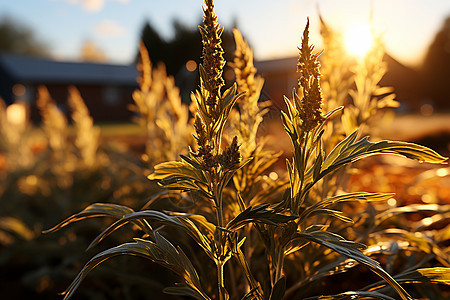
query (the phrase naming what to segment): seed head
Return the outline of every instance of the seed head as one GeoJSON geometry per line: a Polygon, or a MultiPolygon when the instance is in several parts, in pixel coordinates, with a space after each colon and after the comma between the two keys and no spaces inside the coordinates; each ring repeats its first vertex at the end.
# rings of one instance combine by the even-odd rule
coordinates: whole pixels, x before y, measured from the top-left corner
{"type": "Polygon", "coordinates": [[[231,144],[219,155],[219,162],[225,170],[231,170],[236,169],[239,165],[241,158],[239,147],[237,140],[237,136],[234,136],[234,137],[231,144]]]}
{"type": "Polygon", "coordinates": [[[212,0],[205,0],[204,17],[203,26],[199,26],[202,37],[202,42],[203,46],[202,57],[203,58],[202,65],[206,74],[205,82],[204,84],[209,93],[206,103],[210,107],[213,112],[220,95],[220,88],[224,85],[224,81],[222,77],[223,69],[225,62],[223,55],[223,49],[221,45],[221,35],[223,31],[223,27],[220,27],[217,21],[217,17],[214,12],[214,5],[212,0]]]}
{"type": "Polygon", "coordinates": [[[319,81],[321,75],[319,70],[320,66],[318,59],[320,53],[313,54],[314,47],[309,45],[309,18],[303,34],[301,47],[299,50],[299,58],[297,68],[297,72],[300,73],[299,82],[299,86],[302,90],[303,94],[303,98],[299,104],[299,115],[302,121],[301,126],[304,132],[308,132],[315,128],[323,119],[322,112],[323,100],[319,81]]]}

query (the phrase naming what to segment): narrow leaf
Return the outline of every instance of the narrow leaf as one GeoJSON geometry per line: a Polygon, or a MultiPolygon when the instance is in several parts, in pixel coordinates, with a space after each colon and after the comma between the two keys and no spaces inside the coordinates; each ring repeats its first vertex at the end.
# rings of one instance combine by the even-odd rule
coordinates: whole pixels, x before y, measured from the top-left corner
{"type": "Polygon", "coordinates": [[[321,200],[306,208],[300,215],[300,220],[303,220],[313,213],[317,210],[326,208],[334,204],[343,202],[356,201],[385,201],[391,198],[395,194],[391,193],[375,193],[359,192],[354,193],[349,193],[335,196],[321,200]]]}
{"type": "Polygon", "coordinates": [[[281,300],[283,297],[285,293],[286,289],[286,277],[284,276],[282,276],[275,284],[271,292],[269,300],[281,300]]]}
{"type": "Polygon", "coordinates": [[[104,203],[97,203],[90,205],[80,212],[71,216],[55,226],[47,230],[43,231],[43,233],[48,233],[56,231],[66,226],[71,223],[79,221],[84,219],[89,218],[104,216],[109,216],[119,218],[123,216],[134,212],[134,210],[126,206],[114,204],[104,203]]]}
{"type": "Polygon", "coordinates": [[[195,168],[190,164],[184,161],[169,161],[171,162],[166,162],[156,165],[153,173],[148,176],[148,179],[153,180],[161,180],[169,178],[175,178],[190,179],[204,183],[207,181],[202,172],[202,171],[195,168]]]}
{"type": "Polygon", "coordinates": [[[88,250],[92,248],[113,232],[124,225],[131,221],[137,221],[141,220],[142,221],[147,218],[152,219],[168,224],[181,227],[184,227],[182,223],[175,217],[170,216],[162,212],[154,210],[146,210],[144,211],[134,212],[123,216],[123,217],[112,224],[96,237],[91,243],[86,250],[88,250]]]}
{"type": "Polygon", "coordinates": [[[293,215],[289,216],[277,213],[273,210],[268,208],[270,204],[265,204],[259,205],[253,207],[249,207],[242,212],[234,218],[227,224],[226,229],[231,230],[237,230],[242,227],[251,222],[268,224],[270,225],[274,225],[288,222],[297,218],[298,217],[293,215]]]}
{"type": "Polygon", "coordinates": [[[423,268],[419,269],[403,274],[400,276],[395,277],[397,281],[401,282],[410,283],[434,283],[439,284],[450,285],[450,268],[438,267],[432,268],[423,268]]]}
{"type": "Polygon", "coordinates": [[[200,293],[196,290],[189,286],[185,284],[176,284],[176,286],[174,287],[168,287],[163,290],[164,293],[172,295],[183,296],[189,296],[195,298],[193,299],[202,300],[210,300],[210,298],[206,295],[202,293],[200,293]]]}
{"type": "Polygon", "coordinates": [[[359,299],[368,300],[372,299],[387,300],[395,300],[395,298],[390,297],[377,292],[353,291],[348,291],[350,292],[346,292],[334,295],[309,297],[303,300],[350,300],[359,299]]]}
{"type": "Polygon", "coordinates": [[[372,271],[381,277],[393,287],[403,300],[412,300],[413,298],[385,271],[381,267],[379,263],[363,254],[362,250],[366,248],[365,245],[346,240],[342,237],[336,234],[324,231],[314,231],[316,232],[304,233],[300,232],[296,234],[298,238],[303,238],[322,245],[340,254],[353,259],[362,264],[366,265],[372,271]]]}

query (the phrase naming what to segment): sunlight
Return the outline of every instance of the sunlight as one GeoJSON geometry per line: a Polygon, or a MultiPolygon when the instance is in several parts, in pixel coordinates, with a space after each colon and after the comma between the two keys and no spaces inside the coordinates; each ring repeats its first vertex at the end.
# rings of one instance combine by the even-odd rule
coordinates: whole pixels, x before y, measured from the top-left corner
{"type": "Polygon", "coordinates": [[[6,110],[6,118],[8,122],[12,125],[16,126],[20,126],[26,123],[27,114],[25,105],[20,103],[16,103],[9,105],[6,110]]]}
{"type": "Polygon", "coordinates": [[[360,25],[355,25],[348,29],[344,36],[345,46],[349,54],[360,58],[365,56],[373,44],[373,37],[370,25],[368,24],[358,24],[360,25]]]}

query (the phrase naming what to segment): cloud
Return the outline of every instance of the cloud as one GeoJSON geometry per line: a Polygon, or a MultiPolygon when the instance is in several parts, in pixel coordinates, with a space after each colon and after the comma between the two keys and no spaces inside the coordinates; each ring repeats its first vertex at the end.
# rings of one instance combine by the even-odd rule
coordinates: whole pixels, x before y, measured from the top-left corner
{"type": "MultiPolygon", "coordinates": [[[[98,12],[102,10],[104,8],[106,0],[65,0],[69,3],[77,5],[81,5],[84,10],[88,12],[98,12]]],[[[132,0],[111,0],[114,1],[119,2],[123,4],[127,4],[132,0]]]]}
{"type": "Polygon", "coordinates": [[[124,36],[126,31],[124,28],[115,22],[111,20],[103,20],[95,26],[94,31],[96,34],[103,38],[111,38],[124,36]]]}
{"type": "Polygon", "coordinates": [[[102,10],[105,4],[105,0],[66,0],[68,3],[77,5],[81,5],[84,10],[88,12],[97,12],[102,10]]]}
{"type": "Polygon", "coordinates": [[[102,10],[104,6],[105,2],[105,0],[82,0],[82,4],[84,9],[90,12],[97,12],[102,10]]]}

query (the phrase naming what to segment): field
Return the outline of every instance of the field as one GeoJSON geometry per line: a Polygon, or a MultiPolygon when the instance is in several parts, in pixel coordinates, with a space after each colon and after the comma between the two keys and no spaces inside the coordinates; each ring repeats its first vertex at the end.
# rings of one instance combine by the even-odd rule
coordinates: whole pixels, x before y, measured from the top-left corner
{"type": "Polygon", "coordinates": [[[395,108],[399,106],[391,88],[380,86],[379,81],[386,72],[381,39],[376,39],[363,60],[344,60],[343,50],[332,29],[321,19],[321,31],[325,46],[324,53],[316,52],[310,40],[308,19],[302,35],[297,66],[298,82],[292,94],[286,96],[283,111],[275,111],[269,102],[259,101],[264,78],[255,72],[252,49],[238,31],[233,31],[237,50],[231,63],[236,81],[226,89],[222,76],[224,65],[221,32],[212,1],[205,1],[203,24],[200,28],[203,41],[202,63],[199,68],[200,85],[192,95],[191,104],[183,103],[173,78],[167,75],[162,65],[153,66],[143,42],[140,49],[138,88],[133,93],[134,124],[95,124],[76,86],[69,89],[70,118],[63,114],[45,86],[39,88],[36,103],[42,117],[40,125],[8,117],[8,108],[0,101],[0,285],[4,299],[52,299],[61,291],[65,299],[255,299],[260,300],[311,299],[448,299],[450,280],[450,170],[448,166],[450,126],[449,115],[395,115],[395,108]]]}

